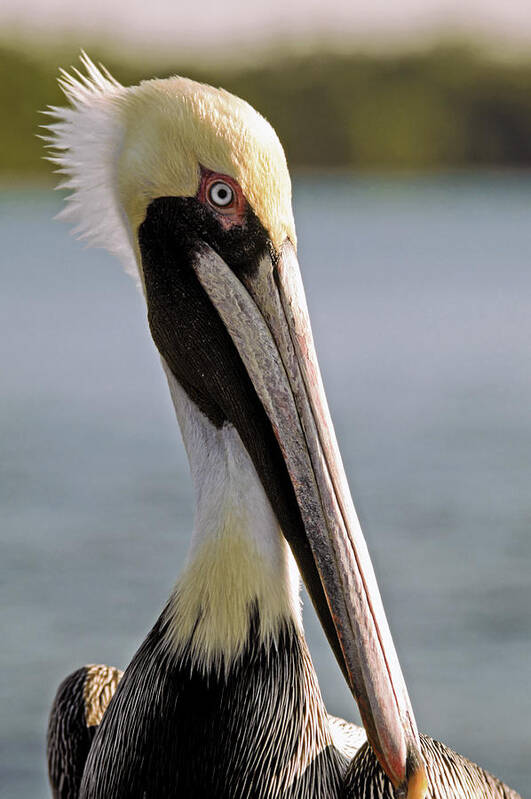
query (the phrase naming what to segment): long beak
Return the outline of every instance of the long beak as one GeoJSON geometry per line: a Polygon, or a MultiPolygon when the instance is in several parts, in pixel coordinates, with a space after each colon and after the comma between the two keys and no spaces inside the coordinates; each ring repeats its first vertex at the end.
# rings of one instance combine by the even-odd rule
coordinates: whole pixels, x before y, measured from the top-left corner
{"type": "Polygon", "coordinates": [[[290,541],[318,613],[357,702],[370,743],[399,796],[424,799],[426,781],[417,728],[365,542],[352,501],[332,425],[315,352],[303,287],[294,247],[287,241],[276,264],[266,255],[253,275],[237,277],[220,256],[206,244],[200,244],[192,265],[199,280],[230,334],[273,428],[291,480],[304,527],[305,543],[290,541]],[[320,582],[319,592],[310,578],[303,547],[309,551],[320,582]]]}

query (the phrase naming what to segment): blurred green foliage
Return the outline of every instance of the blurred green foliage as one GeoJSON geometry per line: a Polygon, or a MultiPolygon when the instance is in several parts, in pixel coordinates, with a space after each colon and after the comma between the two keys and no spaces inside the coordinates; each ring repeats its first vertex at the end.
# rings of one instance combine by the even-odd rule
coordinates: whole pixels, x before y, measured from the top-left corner
{"type": "MultiPolygon", "coordinates": [[[[439,168],[473,166],[531,166],[531,63],[502,62],[465,46],[439,46],[429,51],[386,56],[351,54],[316,53],[303,56],[275,54],[257,65],[204,67],[161,60],[157,65],[120,60],[93,47],[90,57],[103,61],[124,85],[155,75],[162,77],[177,73],[222,86],[248,100],[272,122],[284,144],[290,164],[295,167],[329,168],[439,168]]],[[[44,161],[42,144],[36,136],[38,125],[47,121],[37,111],[63,102],[56,81],[58,66],[68,66],[77,62],[77,53],[66,47],[44,52],[0,45],[0,102],[4,112],[0,135],[0,177],[30,177],[50,173],[50,165],[44,161]]]]}

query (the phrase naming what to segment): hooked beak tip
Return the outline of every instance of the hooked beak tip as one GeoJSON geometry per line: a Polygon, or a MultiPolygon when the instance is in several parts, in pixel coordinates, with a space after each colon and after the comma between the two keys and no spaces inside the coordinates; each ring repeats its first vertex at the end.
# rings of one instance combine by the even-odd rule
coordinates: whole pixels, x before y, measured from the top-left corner
{"type": "Polygon", "coordinates": [[[416,751],[408,757],[406,782],[402,790],[397,792],[397,796],[407,799],[426,799],[428,788],[428,783],[426,771],[424,763],[420,761],[418,753],[416,751]]]}

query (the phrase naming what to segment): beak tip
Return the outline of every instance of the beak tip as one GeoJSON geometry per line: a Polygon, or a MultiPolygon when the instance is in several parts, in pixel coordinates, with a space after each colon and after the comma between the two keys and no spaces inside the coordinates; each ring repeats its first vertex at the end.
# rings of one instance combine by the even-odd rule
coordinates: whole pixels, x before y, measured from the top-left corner
{"type": "Polygon", "coordinates": [[[409,756],[407,770],[406,783],[403,794],[404,799],[426,799],[428,788],[428,781],[425,766],[417,749],[414,754],[409,756]]]}

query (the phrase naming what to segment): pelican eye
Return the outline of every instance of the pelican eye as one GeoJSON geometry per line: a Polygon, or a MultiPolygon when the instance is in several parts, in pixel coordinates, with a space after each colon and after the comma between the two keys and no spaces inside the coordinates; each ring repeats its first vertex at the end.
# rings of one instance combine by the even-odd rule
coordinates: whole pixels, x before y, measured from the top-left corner
{"type": "Polygon", "coordinates": [[[212,205],[223,208],[232,204],[235,198],[234,191],[230,185],[223,181],[217,181],[212,184],[208,190],[208,199],[212,205]]]}

